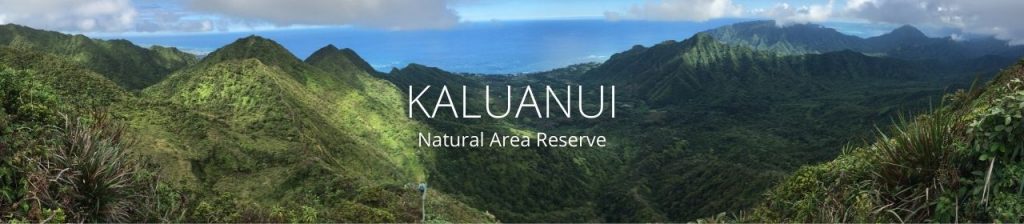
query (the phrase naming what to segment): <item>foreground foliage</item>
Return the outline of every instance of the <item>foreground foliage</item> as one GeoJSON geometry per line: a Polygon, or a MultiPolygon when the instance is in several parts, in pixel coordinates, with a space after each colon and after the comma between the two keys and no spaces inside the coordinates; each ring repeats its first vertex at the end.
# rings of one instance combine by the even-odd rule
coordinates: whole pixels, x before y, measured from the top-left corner
{"type": "Polygon", "coordinates": [[[1024,61],[1005,70],[987,87],[973,91],[963,91],[950,95],[948,105],[910,121],[904,120],[895,125],[892,131],[883,132],[877,142],[868,146],[850,149],[834,161],[801,169],[770,192],[765,200],[755,208],[753,214],[739,219],[745,221],[797,222],[1021,222],[1024,218],[1024,197],[1021,190],[1024,183],[1021,155],[1024,150],[1024,134],[1020,131],[1024,126],[1024,61]]]}

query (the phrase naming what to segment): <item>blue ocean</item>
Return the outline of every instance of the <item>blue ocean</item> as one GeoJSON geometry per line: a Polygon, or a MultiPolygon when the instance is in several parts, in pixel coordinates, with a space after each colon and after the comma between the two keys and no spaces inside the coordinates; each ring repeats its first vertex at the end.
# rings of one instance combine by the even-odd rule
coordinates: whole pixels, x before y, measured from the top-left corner
{"type": "MultiPolygon", "coordinates": [[[[549,20],[466,22],[447,29],[402,31],[340,27],[289,29],[247,32],[222,32],[166,35],[153,34],[102,36],[93,36],[105,39],[126,39],[142,46],[158,45],[174,47],[197,54],[205,54],[246,36],[255,34],[275,40],[302,60],[321,47],[332,44],[341,48],[352,48],[378,70],[386,72],[395,67],[401,68],[410,63],[417,63],[441,68],[448,71],[484,74],[514,74],[543,71],[579,63],[604,61],[612,54],[626,50],[635,45],[649,46],[667,40],[683,40],[698,32],[746,20],[739,19],[721,19],[702,22],[614,21],[593,19],[589,20],[549,20]]],[[[888,28],[872,30],[845,23],[827,23],[826,26],[835,27],[849,34],[860,36],[871,36],[880,34],[888,28]]]]}
{"type": "Polygon", "coordinates": [[[318,49],[331,43],[341,48],[352,48],[378,70],[386,72],[393,67],[403,67],[411,62],[441,68],[449,71],[488,74],[513,74],[548,70],[577,63],[603,61],[616,52],[624,51],[637,44],[648,46],[667,40],[683,40],[697,32],[740,21],[734,19],[693,22],[609,21],[596,19],[591,20],[494,21],[490,22],[466,22],[447,29],[431,30],[396,31],[342,27],[293,29],[267,31],[161,35],[149,34],[136,35],[94,36],[105,39],[127,39],[141,46],[159,45],[170,46],[198,54],[208,53],[237,39],[254,34],[272,39],[283,45],[299,58],[305,58],[318,49]]]}

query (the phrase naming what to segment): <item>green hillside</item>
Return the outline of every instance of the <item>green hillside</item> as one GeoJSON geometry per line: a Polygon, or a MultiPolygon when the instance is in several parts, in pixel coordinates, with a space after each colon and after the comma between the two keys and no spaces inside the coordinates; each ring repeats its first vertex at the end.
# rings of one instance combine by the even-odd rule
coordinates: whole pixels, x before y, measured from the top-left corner
{"type": "Polygon", "coordinates": [[[196,62],[196,56],[182,52],[174,48],[154,46],[148,49],[137,46],[125,40],[104,40],[92,39],[82,35],[69,35],[56,32],[38,30],[14,24],[0,25],[0,46],[5,46],[53,54],[78,63],[91,70],[104,75],[125,89],[136,91],[158,82],[172,72],[196,62]]]}
{"type": "MultiPolygon", "coordinates": [[[[416,131],[426,128],[404,117],[399,92],[389,83],[374,77],[362,70],[333,69],[352,61],[334,61],[345,57],[328,55],[313,65],[303,63],[272,41],[253,36],[241,39],[213,53],[197,65],[173,74],[165,81],[143,91],[143,96],[150,99],[165,99],[175,106],[186,108],[212,124],[199,123],[197,127],[183,126],[179,139],[156,139],[156,142],[177,142],[184,147],[176,151],[194,151],[186,156],[191,171],[185,177],[193,176],[206,186],[205,190],[229,195],[236,203],[254,203],[261,206],[297,204],[308,204],[328,216],[325,220],[370,221],[412,221],[419,217],[417,207],[395,207],[416,205],[413,185],[426,181],[426,172],[422,160],[429,157],[413,145],[416,131]],[[201,151],[187,150],[197,145],[218,151],[201,151]],[[350,201],[349,205],[338,201],[350,201]]],[[[153,127],[173,126],[160,118],[142,118],[142,125],[153,127]]],[[[323,50],[323,54],[345,54],[323,50]]],[[[451,203],[458,208],[458,202],[453,199],[451,203]]],[[[439,218],[447,214],[438,211],[439,218]]]]}
{"type": "Polygon", "coordinates": [[[851,82],[890,80],[908,80],[921,79],[925,76],[933,80],[941,78],[944,74],[929,70],[924,66],[893,59],[871,57],[850,51],[842,51],[826,53],[789,56],[754,50],[743,46],[723,44],[707,34],[698,34],[682,42],[668,41],[648,48],[638,47],[614,55],[599,67],[588,73],[586,81],[595,84],[615,84],[630,94],[637,94],[640,98],[656,103],[682,102],[696,98],[717,97],[708,95],[774,96],[793,98],[792,92],[775,90],[781,87],[795,88],[807,92],[838,88],[839,80],[851,82]]]}
{"type": "MultiPolygon", "coordinates": [[[[599,134],[608,136],[613,146],[565,153],[561,150],[502,152],[498,158],[515,158],[518,164],[478,154],[472,150],[440,153],[444,165],[458,169],[440,170],[431,175],[447,189],[467,195],[475,206],[492,211],[505,221],[564,221],[597,220],[614,222],[663,221],[686,221],[727,211],[737,211],[756,204],[764,191],[803,165],[833,159],[842,145],[867,139],[876,125],[884,125],[901,112],[923,110],[940,99],[943,92],[967,85],[973,77],[991,66],[948,69],[940,64],[869,56],[854,51],[843,51],[820,54],[788,55],[770,51],[756,51],[741,45],[728,45],[704,33],[679,42],[669,41],[650,47],[637,47],[615,55],[600,65],[579,65],[547,72],[517,76],[468,76],[449,73],[439,69],[415,64],[391,72],[384,77],[403,89],[412,84],[417,91],[427,85],[457,87],[464,85],[477,90],[485,86],[530,86],[539,90],[546,86],[584,85],[589,87],[614,84],[618,87],[621,117],[613,119],[453,119],[445,117],[421,120],[438,130],[459,133],[511,129],[563,134],[599,134]],[[550,196],[529,190],[499,190],[524,181],[528,186],[559,189],[563,186],[576,186],[570,195],[550,196]],[[505,166],[536,163],[532,161],[547,161],[549,165],[511,172],[505,166]],[[538,202],[557,206],[537,210],[538,202]],[[566,168],[579,170],[583,175],[570,172],[566,168]],[[545,179],[537,184],[533,179],[545,179]]],[[[505,89],[492,89],[492,95],[499,97],[493,106],[503,108],[505,89]]],[[[425,93],[425,106],[431,108],[439,90],[425,93]]],[[[470,111],[483,111],[482,98],[469,101],[470,111]]],[[[514,102],[523,93],[517,88],[512,94],[514,102]]],[[[593,97],[596,93],[586,92],[585,97],[593,97]]]]}
{"type": "MultiPolygon", "coordinates": [[[[25,205],[0,208],[6,220],[26,220],[109,221],[286,222],[338,221],[359,222],[411,222],[421,220],[419,195],[414,186],[427,178],[424,160],[430,156],[412,145],[415,131],[428,128],[403,117],[400,92],[390,83],[375,77],[362,70],[343,67],[362,60],[337,61],[331,56],[312,65],[303,63],[272,41],[250,36],[225,47],[201,62],[173,73],[165,80],[144,90],[137,98],[98,74],[63,56],[11,48],[2,48],[4,95],[4,138],[0,138],[0,145],[5,155],[1,192],[3,204],[25,205]],[[125,183],[127,189],[111,190],[116,201],[142,197],[147,200],[117,201],[109,206],[64,204],[69,201],[92,199],[97,194],[78,188],[85,196],[72,194],[55,184],[51,190],[38,189],[30,181],[34,178],[60,178],[35,165],[38,161],[54,161],[62,151],[50,143],[65,138],[51,133],[44,127],[91,128],[91,121],[100,126],[84,131],[100,138],[107,133],[125,133],[125,137],[96,147],[125,155],[112,171],[123,171],[136,182],[125,183]],[[64,126],[63,116],[73,121],[82,117],[84,126],[64,126]],[[28,202],[42,193],[48,194],[41,205],[28,202]]],[[[428,220],[491,222],[494,217],[465,205],[443,192],[433,190],[427,204],[428,220]]],[[[339,51],[328,54],[353,55],[339,51]]],[[[84,168],[72,166],[71,171],[84,168]]]]}
{"type": "Polygon", "coordinates": [[[948,95],[945,106],[913,118],[905,118],[891,128],[880,130],[878,141],[845,149],[843,154],[833,161],[800,169],[784,182],[773,188],[749,216],[742,216],[740,221],[773,222],[1019,222],[1024,219],[1021,194],[1022,178],[1020,155],[1024,148],[1021,130],[1024,102],[1024,61],[1006,69],[990,83],[979,88],[948,95]]]}
{"type": "Polygon", "coordinates": [[[239,39],[199,60],[170,47],[140,48],[126,41],[104,41],[11,25],[0,27],[0,107],[0,222],[514,222],[676,222],[695,221],[832,222],[1021,221],[1020,116],[1024,62],[1007,69],[986,87],[970,89],[973,81],[983,82],[1011,60],[1018,48],[992,42],[952,43],[925,36],[911,26],[874,38],[857,38],[815,25],[777,27],[772,21],[736,24],[647,47],[637,46],[616,54],[603,63],[580,64],[533,74],[502,76],[458,74],[415,63],[381,74],[350,49],[327,45],[302,61],[274,41],[254,35],[239,39]],[[585,86],[581,96],[589,102],[599,96],[598,85],[616,85],[618,118],[553,118],[464,119],[445,114],[435,118],[406,114],[409,86],[416,91],[432,85],[421,100],[428,109],[435,105],[442,84],[461,100],[461,85],[474,92],[491,85],[491,106],[471,92],[467,110],[483,113],[487,106],[504,109],[506,100],[518,101],[527,85],[537,92],[545,87],[585,86]],[[425,148],[415,143],[422,132],[468,135],[497,133],[507,135],[602,135],[608,137],[609,147],[572,149],[535,147],[457,148],[425,148]],[[416,186],[429,183],[425,205],[416,186]],[[505,85],[514,87],[506,97],[505,85]]]}
{"type": "Polygon", "coordinates": [[[849,51],[820,54],[785,56],[721,43],[707,35],[699,34],[681,42],[667,42],[647,48],[637,48],[615,55],[600,66],[586,72],[582,84],[614,84],[621,89],[624,116],[592,127],[579,127],[599,133],[615,133],[628,145],[620,146],[626,166],[600,199],[606,206],[607,220],[627,222],[649,220],[674,221],[689,220],[723,211],[737,211],[758,201],[761,192],[801,165],[832,158],[838,151],[821,149],[828,146],[837,146],[861,139],[874,125],[887,123],[889,117],[903,110],[918,110],[939,97],[950,81],[944,81],[943,75],[914,70],[916,65],[898,60],[872,57],[849,51]]]}

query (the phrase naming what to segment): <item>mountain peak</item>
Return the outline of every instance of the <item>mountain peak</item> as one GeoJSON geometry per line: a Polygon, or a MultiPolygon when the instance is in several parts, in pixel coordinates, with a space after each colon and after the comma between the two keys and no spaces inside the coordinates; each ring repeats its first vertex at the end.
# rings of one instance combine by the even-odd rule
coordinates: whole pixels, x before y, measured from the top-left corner
{"type": "Polygon", "coordinates": [[[892,36],[896,36],[904,38],[908,38],[921,39],[928,37],[921,31],[915,27],[910,25],[903,25],[887,34],[886,35],[892,36]]]}
{"type": "Polygon", "coordinates": [[[913,26],[907,25],[903,25],[885,34],[865,39],[864,44],[864,50],[872,52],[884,52],[888,53],[895,49],[900,49],[901,47],[918,45],[930,39],[922,32],[913,26]]]}
{"type": "Polygon", "coordinates": [[[316,51],[305,60],[308,63],[322,68],[326,67],[330,67],[332,68],[327,70],[334,70],[339,71],[357,69],[371,74],[376,73],[376,70],[367,62],[363,59],[354,51],[348,48],[339,49],[332,44],[330,44],[316,51]]]}
{"type": "Polygon", "coordinates": [[[319,51],[336,51],[340,49],[336,47],[336,46],[332,44],[329,44],[324,47],[318,50],[319,51]]]}
{"type": "Polygon", "coordinates": [[[437,68],[424,65],[415,63],[410,63],[401,69],[399,70],[406,71],[413,71],[432,70],[439,69],[437,68]]]}
{"type": "Polygon", "coordinates": [[[438,68],[414,63],[411,63],[400,69],[396,68],[392,69],[384,78],[400,86],[405,86],[411,84],[422,84],[439,86],[440,85],[448,85],[453,86],[457,85],[476,86],[482,84],[464,76],[451,73],[438,68]]]}
{"type": "Polygon", "coordinates": [[[396,71],[392,71],[392,74],[398,74],[418,76],[427,75],[445,74],[449,74],[449,73],[439,68],[415,63],[411,63],[406,66],[396,71]]]}
{"type": "Polygon", "coordinates": [[[283,67],[292,67],[297,64],[302,62],[281,45],[272,40],[255,35],[250,35],[239,39],[209,54],[203,61],[205,63],[215,63],[228,60],[241,59],[247,59],[251,58],[260,60],[263,63],[269,65],[275,65],[283,67]]]}
{"type": "Polygon", "coordinates": [[[329,44],[329,45],[323,47],[319,49],[310,55],[306,60],[308,62],[315,59],[318,59],[337,54],[339,53],[339,49],[335,46],[333,44],[329,44]]]}
{"type": "Polygon", "coordinates": [[[243,43],[251,46],[252,45],[279,45],[274,41],[273,40],[256,35],[251,35],[244,37],[237,40],[231,44],[228,45],[243,43]]]}
{"type": "MultiPolygon", "coordinates": [[[[695,34],[691,37],[681,42],[683,46],[693,48],[693,47],[712,46],[722,44],[711,35],[707,33],[701,33],[695,34]]],[[[670,44],[674,44],[677,42],[673,42],[670,44]]]]}

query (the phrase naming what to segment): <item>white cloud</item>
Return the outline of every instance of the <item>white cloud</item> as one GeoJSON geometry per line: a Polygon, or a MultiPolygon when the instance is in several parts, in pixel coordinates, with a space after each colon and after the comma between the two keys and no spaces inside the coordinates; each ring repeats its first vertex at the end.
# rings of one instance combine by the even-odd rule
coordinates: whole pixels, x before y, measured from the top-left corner
{"type": "Polygon", "coordinates": [[[739,17],[742,13],[742,6],[734,3],[730,0],[663,0],[659,1],[647,1],[642,4],[632,6],[625,12],[605,11],[605,17],[610,20],[633,19],[667,21],[705,21],[711,19],[726,17],[739,17]]]}
{"type": "Polygon", "coordinates": [[[765,17],[774,19],[777,25],[801,24],[823,22],[831,18],[833,11],[833,1],[830,0],[826,5],[815,5],[794,7],[786,3],[780,3],[771,9],[754,11],[754,13],[765,17]]]}
{"type": "Polygon", "coordinates": [[[18,0],[0,0],[0,24],[14,23],[42,29],[85,32],[96,31],[114,32],[133,29],[135,18],[138,14],[130,0],[34,0],[30,1],[18,0]]]}
{"type": "Polygon", "coordinates": [[[212,31],[218,28],[223,28],[223,26],[219,26],[218,22],[224,19],[213,20],[213,19],[201,17],[195,18],[196,16],[183,11],[165,9],[154,7],[142,7],[139,9],[140,15],[137,19],[135,31],[142,32],[166,32],[164,31],[197,32],[212,31]]]}
{"type": "Polygon", "coordinates": [[[232,17],[269,22],[280,26],[297,25],[350,25],[381,28],[399,29],[440,28],[452,26],[459,22],[459,18],[455,11],[448,7],[448,2],[444,0],[418,0],[414,1],[396,0],[318,0],[296,1],[264,0],[193,0],[188,3],[188,7],[197,10],[220,14],[232,17]]]}
{"type": "Polygon", "coordinates": [[[992,35],[1000,39],[1009,40],[1015,44],[1024,44],[1024,27],[1020,24],[1022,12],[1024,12],[1024,1],[1016,0],[974,0],[970,1],[950,0],[926,0],[922,1],[902,0],[850,0],[847,4],[844,14],[848,17],[863,19],[868,21],[898,24],[910,24],[922,26],[934,26],[960,29],[964,32],[987,35],[992,35]]]}

